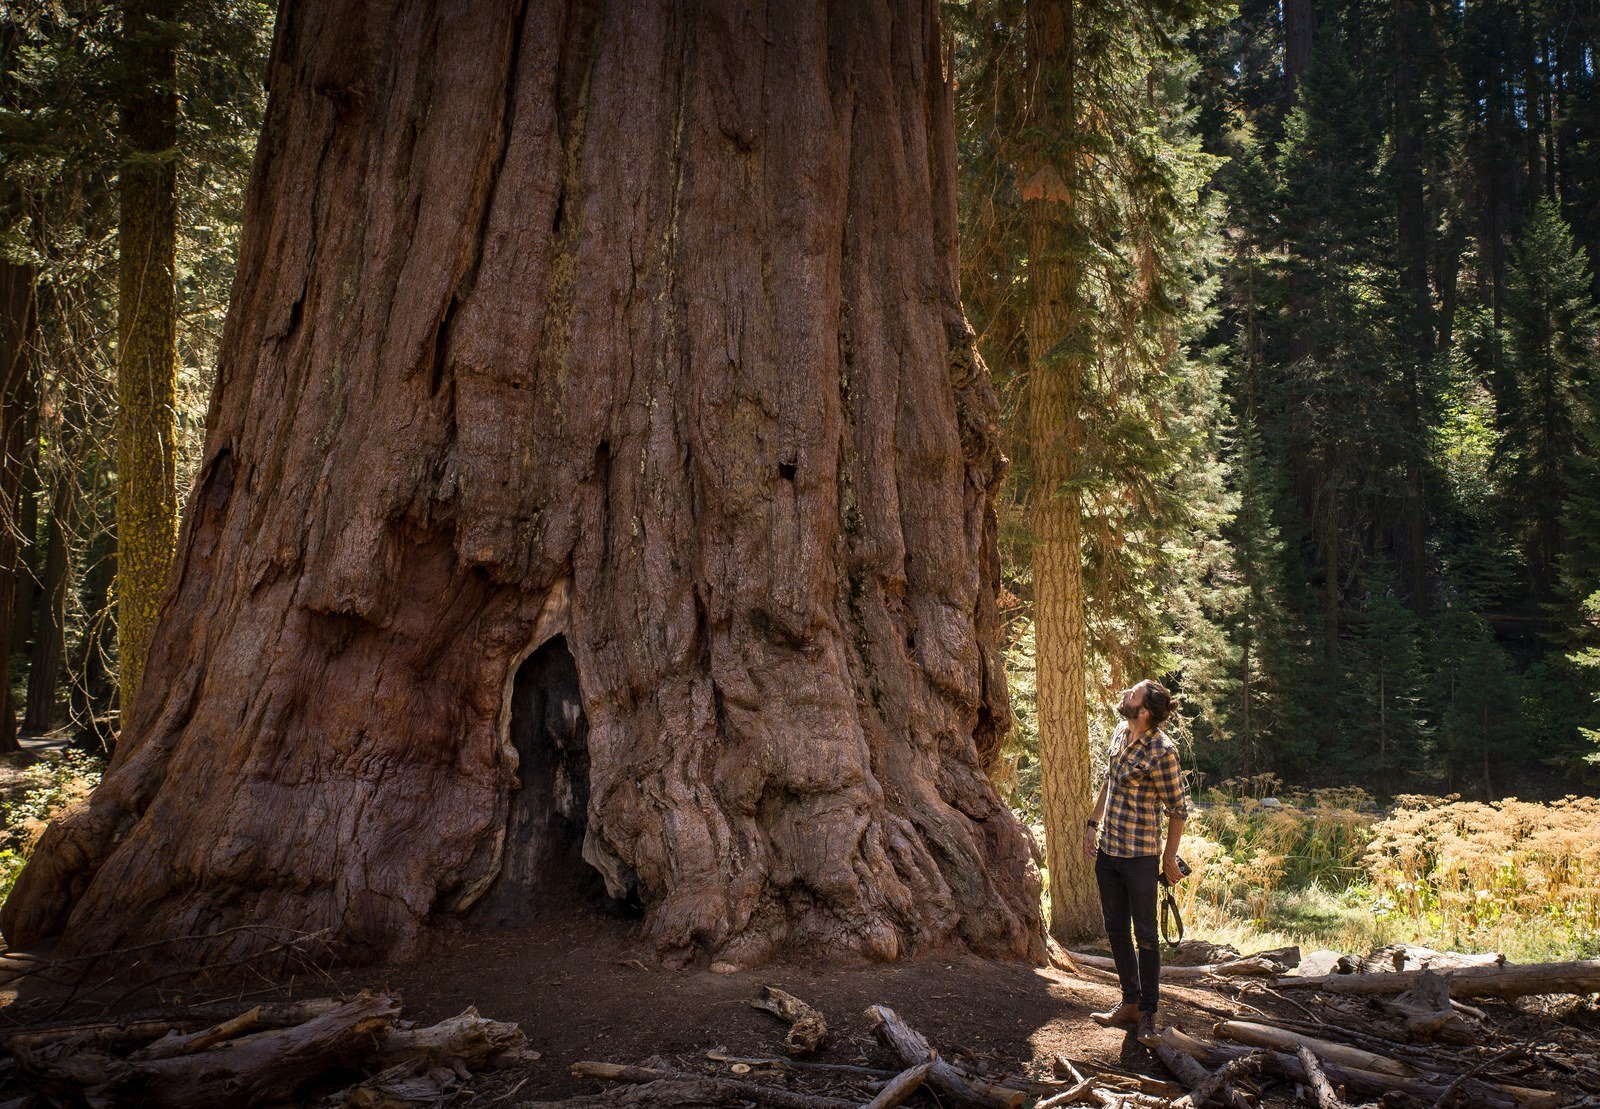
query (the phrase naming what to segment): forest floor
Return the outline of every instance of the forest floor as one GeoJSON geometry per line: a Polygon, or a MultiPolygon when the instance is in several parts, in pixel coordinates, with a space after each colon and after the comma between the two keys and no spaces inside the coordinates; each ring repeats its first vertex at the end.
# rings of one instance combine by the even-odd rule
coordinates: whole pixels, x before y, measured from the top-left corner
{"type": "MultiPolygon", "coordinates": [[[[735,1057],[782,1057],[786,1023],[750,1005],[764,986],[777,986],[824,1012],[831,1036],[813,1061],[901,1069],[873,1037],[865,1009],[885,1004],[930,1040],[943,1056],[993,1079],[1024,1075],[1049,1077],[1057,1053],[1083,1065],[1171,1081],[1159,1060],[1130,1036],[1092,1023],[1089,1013],[1116,1005],[1120,995],[1113,979],[1097,973],[1081,979],[1048,967],[985,960],[956,950],[891,964],[842,965],[817,961],[780,962],[744,972],[720,974],[698,966],[677,970],[652,965],[637,923],[582,907],[520,928],[440,936],[434,954],[409,964],[357,968],[269,981],[259,976],[230,990],[201,976],[166,976],[156,988],[129,991],[126,978],[83,991],[63,1010],[64,990],[33,977],[0,989],[0,1034],[10,1027],[71,1019],[97,1019],[168,1006],[235,1000],[241,1009],[260,1002],[372,991],[399,995],[405,1019],[427,1025],[475,1007],[484,1018],[519,1023],[538,1059],[506,1070],[477,1073],[453,1104],[520,1104],[598,1092],[603,1083],[571,1075],[571,1064],[582,1060],[661,1065],[734,1078],[728,1064],[707,1059],[717,1048],[735,1057]]],[[[1215,1020],[1192,1002],[1216,997],[1208,991],[1165,986],[1162,1021],[1201,1032],[1215,1020]]],[[[790,1078],[806,1092],[855,1098],[863,1087],[811,1072],[790,1078]]],[[[0,1076],[0,1103],[24,1091],[0,1076]]],[[[783,1083],[778,1073],[757,1068],[747,1079],[783,1083]]],[[[925,1092],[906,1104],[935,1106],[925,1092]]]]}
{"type": "MultiPolygon", "coordinates": [[[[738,1057],[781,1057],[787,1024],[750,1005],[764,985],[779,987],[824,1012],[831,1036],[814,1061],[900,1069],[873,1038],[866,1010],[873,1004],[887,1005],[948,1057],[997,1079],[1010,1074],[1050,1075],[1054,1053],[1167,1080],[1159,1060],[1130,1037],[1091,1022],[1089,1012],[1111,1008],[1121,999],[1113,979],[1079,979],[1051,968],[991,961],[955,951],[895,963],[848,966],[818,962],[782,962],[743,972],[720,975],[700,966],[679,970],[651,967],[634,923],[586,912],[517,931],[478,934],[433,959],[372,974],[349,971],[339,977],[347,987],[374,986],[399,991],[410,1019],[430,1023],[474,1006],[487,1018],[519,1022],[541,1059],[517,1078],[529,1079],[521,1094],[550,1099],[597,1090],[596,1081],[571,1077],[570,1064],[586,1059],[636,1064],[656,1055],[668,1065],[704,1070],[711,1049],[738,1057]]],[[[1162,1021],[1208,1029],[1211,1019],[1184,1000],[1205,991],[1167,990],[1162,1021]]],[[[806,1089],[825,1093],[808,1074],[806,1089]]]]}
{"type": "MultiPolygon", "coordinates": [[[[513,1107],[602,1092],[604,1082],[572,1076],[571,1065],[582,1060],[672,1068],[727,1078],[740,1076],[733,1061],[781,1058],[787,1024],[749,1005],[766,985],[781,988],[824,1012],[831,1036],[814,1061],[898,1071],[900,1064],[874,1039],[865,1010],[872,1005],[887,1005],[953,1063],[997,1081],[1009,1077],[1049,1079],[1061,1055],[1085,1072],[1173,1080],[1158,1058],[1130,1036],[1093,1024],[1089,1013],[1114,1006],[1120,997],[1113,977],[1087,968],[1082,978],[1052,968],[984,960],[955,950],[892,964],[842,965],[817,961],[781,962],[739,973],[717,974],[698,966],[676,970],[653,966],[636,921],[618,919],[591,908],[576,908],[517,929],[442,933],[431,955],[412,963],[287,976],[260,975],[227,989],[199,973],[165,974],[156,986],[130,989],[128,977],[99,975],[64,1008],[64,989],[33,976],[0,989],[0,1036],[9,1028],[219,1002],[244,1010],[260,1001],[385,991],[402,999],[404,1019],[425,1026],[475,1008],[484,1018],[519,1024],[537,1058],[504,1069],[478,1071],[443,1104],[513,1107]]],[[[1240,998],[1237,985],[1164,985],[1161,1021],[1205,1038],[1220,1016],[1309,1015],[1291,996],[1255,991],[1240,998]]],[[[1498,1032],[1530,1044],[1594,1035],[1595,1014],[1584,1014],[1580,1032],[1570,1017],[1544,1011],[1524,1003],[1492,1002],[1498,1032]]],[[[810,1094],[865,1101],[861,1077],[757,1066],[741,1077],[810,1094]]],[[[349,1074],[311,1090],[306,1104],[339,1104],[318,1099],[360,1077],[349,1074]]],[[[27,1091],[15,1075],[0,1069],[0,1104],[27,1091]]],[[[1261,1106],[1292,1105],[1293,1086],[1278,1085],[1261,1106]]],[[[924,1089],[905,1103],[923,1109],[940,1104],[924,1089]]]]}

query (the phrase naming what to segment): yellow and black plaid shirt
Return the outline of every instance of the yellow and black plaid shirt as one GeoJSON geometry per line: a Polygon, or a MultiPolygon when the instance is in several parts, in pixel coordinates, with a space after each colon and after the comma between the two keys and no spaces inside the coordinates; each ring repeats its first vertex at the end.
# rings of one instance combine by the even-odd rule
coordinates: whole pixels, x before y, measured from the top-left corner
{"type": "Polygon", "coordinates": [[[1106,806],[1098,837],[1098,845],[1106,854],[1119,857],[1159,855],[1163,847],[1161,817],[1164,811],[1169,818],[1187,817],[1187,804],[1183,789],[1178,747],[1159,730],[1146,733],[1131,745],[1126,742],[1127,723],[1120,723],[1111,740],[1107,780],[1108,785],[1106,806]]]}

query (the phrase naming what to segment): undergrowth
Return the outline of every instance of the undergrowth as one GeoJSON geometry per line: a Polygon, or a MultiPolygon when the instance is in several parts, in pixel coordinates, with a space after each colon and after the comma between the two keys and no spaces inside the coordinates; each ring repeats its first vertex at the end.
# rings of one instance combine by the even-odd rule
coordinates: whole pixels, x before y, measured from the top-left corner
{"type": "Polygon", "coordinates": [[[104,764],[101,758],[71,749],[63,752],[51,752],[23,772],[30,783],[25,789],[0,801],[0,902],[8,896],[29,854],[51,819],[88,795],[100,779],[104,764]]]}
{"type": "Polygon", "coordinates": [[[1600,956],[1600,799],[1570,797],[1546,805],[1512,799],[1490,803],[1405,795],[1384,815],[1362,791],[1346,789],[1288,795],[1275,804],[1238,792],[1214,791],[1193,814],[1182,849],[1196,871],[1182,890],[1191,934],[1246,950],[1290,944],[1360,953],[1398,941],[1468,952],[1500,951],[1516,962],[1556,960],[1600,956]]]}

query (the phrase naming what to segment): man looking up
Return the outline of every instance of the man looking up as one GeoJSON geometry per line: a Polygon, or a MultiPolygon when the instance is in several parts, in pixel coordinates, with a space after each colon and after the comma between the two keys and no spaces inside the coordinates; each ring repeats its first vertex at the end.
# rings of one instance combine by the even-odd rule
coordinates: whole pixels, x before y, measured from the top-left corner
{"type": "Polygon", "coordinates": [[[1110,1012],[1090,1014],[1096,1022],[1108,1027],[1136,1028],[1141,1042],[1154,1037],[1159,991],[1160,956],[1157,922],[1158,874],[1175,884],[1182,878],[1176,859],[1187,812],[1177,746],[1160,729],[1173,707],[1170,693],[1158,683],[1147,679],[1122,692],[1118,712],[1122,719],[1110,742],[1107,774],[1084,834],[1084,851],[1096,859],[1095,869],[1106,930],[1121,986],[1123,1004],[1110,1012]],[[1168,817],[1164,845],[1161,832],[1161,813],[1168,817]]]}

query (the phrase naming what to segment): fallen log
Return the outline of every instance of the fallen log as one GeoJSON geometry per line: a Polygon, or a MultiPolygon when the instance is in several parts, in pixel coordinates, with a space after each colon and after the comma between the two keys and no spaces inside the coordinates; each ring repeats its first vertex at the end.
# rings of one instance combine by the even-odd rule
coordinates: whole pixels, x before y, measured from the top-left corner
{"type": "Polygon", "coordinates": [[[1363,973],[1381,973],[1428,969],[1436,971],[1453,970],[1471,967],[1506,966],[1506,956],[1502,953],[1469,954],[1437,951],[1423,946],[1398,943],[1377,950],[1365,959],[1363,973]]]}
{"type": "Polygon", "coordinates": [[[255,1028],[259,1024],[260,1007],[258,1006],[243,1013],[205,1029],[187,1034],[172,1033],[129,1055],[130,1060],[161,1059],[199,1052],[217,1043],[236,1037],[255,1028]]]}
{"type": "MultiPolygon", "coordinates": [[[[1185,981],[1199,981],[1222,977],[1241,977],[1245,976],[1276,977],[1284,972],[1283,966],[1273,960],[1258,956],[1251,956],[1223,963],[1198,966],[1182,966],[1163,964],[1161,968],[1162,980],[1185,981]]],[[[1115,974],[1115,964],[1111,958],[1086,954],[1074,951],[1072,957],[1080,966],[1115,974]]]]}
{"type": "Polygon", "coordinates": [[[1160,1059],[1190,1093],[1193,1104],[1201,1109],[1212,1100],[1233,1106],[1237,1109],[1249,1109],[1249,1104],[1238,1092],[1233,1090],[1204,1067],[1194,1057],[1159,1038],[1152,1046],[1160,1059]]]}
{"type": "Polygon", "coordinates": [[[1245,1044],[1293,1054],[1303,1047],[1311,1050],[1321,1058],[1346,1066],[1403,1077],[1420,1077],[1424,1072],[1414,1066],[1362,1048],[1305,1035],[1277,1027],[1245,1021],[1223,1021],[1214,1026],[1213,1035],[1245,1044]]]}
{"type": "MultiPolygon", "coordinates": [[[[581,1060],[571,1066],[575,1076],[634,1084],[647,1084],[663,1081],[672,1082],[679,1096],[700,1097],[712,1105],[743,1100],[778,1109],[859,1109],[858,1102],[816,1095],[804,1094],[750,1081],[698,1075],[689,1072],[581,1060]]],[[[664,1102],[660,1104],[695,1104],[686,1098],[675,1102],[664,1102]]]]}
{"type": "Polygon", "coordinates": [[[1315,1109],[1344,1109],[1343,1104],[1334,1090],[1316,1057],[1308,1047],[1301,1045],[1296,1051],[1296,1055],[1306,1075],[1306,1080],[1302,1088],[1307,1092],[1307,1101],[1315,1109]]]}
{"type": "Polygon", "coordinates": [[[845,1074],[865,1077],[877,1080],[886,1080],[895,1076],[898,1071],[850,1064],[825,1063],[772,1056],[736,1056],[728,1054],[725,1047],[716,1047],[705,1052],[706,1058],[723,1064],[845,1074]]]}
{"type": "Polygon", "coordinates": [[[939,1097],[942,1103],[976,1109],[1014,1109],[1027,1099],[1023,1092],[999,1086],[972,1075],[940,1058],[924,1036],[903,1022],[887,1006],[873,1005],[865,1012],[875,1035],[906,1067],[931,1062],[925,1082],[939,1097]]]}
{"type": "MultiPolygon", "coordinates": [[[[1390,1091],[1398,1091],[1429,1104],[1436,1103],[1450,1085],[1433,1076],[1405,1077],[1343,1066],[1324,1059],[1322,1068],[1329,1080],[1345,1088],[1348,1093],[1381,1095],[1390,1091]]],[[[1483,1081],[1474,1081],[1470,1083],[1476,1104],[1487,1109],[1546,1109],[1560,1104],[1561,1094],[1522,1088],[1511,1089],[1483,1081]]],[[[1215,1066],[1248,1053],[1254,1049],[1217,1044],[1206,1044],[1172,1027],[1161,1031],[1162,1041],[1203,1062],[1215,1066]]],[[[1302,1083],[1307,1082],[1307,1074],[1296,1055],[1270,1050],[1262,1065],[1272,1072],[1302,1083]]]]}
{"type": "Polygon", "coordinates": [[[791,1024],[785,1039],[785,1045],[792,1055],[801,1056],[812,1054],[821,1046],[828,1034],[827,1024],[822,1013],[802,1000],[776,987],[762,986],[760,998],[751,1002],[752,1007],[768,1012],[791,1024]]]}
{"type": "MultiPolygon", "coordinates": [[[[12,1044],[36,1045],[80,1036],[83,1043],[104,1046],[151,1041],[174,1031],[185,1033],[197,1031],[239,1013],[238,1005],[209,1004],[164,1010],[147,1010],[108,1021],[72,1022],[23,1026],[0,1032],[0,1051],[9,1051],[12,1044]]],[[[260,1028],[279,1028],[301,1024],[336,1008],[345,1002],[337,998],[317,998],[291,1002],[265,1003],[257,1006],[256,1026],[260,1028]]]]}
{"type": "MultiPolygon", "coordinates": [[[[1494,997],[1510,999],[1528,995],[1561,993],[1582,994],[1600,992],[1600,960],[1558,963],[1471,967],[1450,971],[1440,976],[1447,979],[1451,998],[1494,997]]],[[[1432,971],[1401,971],[1375,974],[1328,975],[1315,977],[1284,976],[1277,979],[1276,988],[1299,990],[1311,989],[1334,994],[1372,996],[1403,993],[1417,985],[1422,975],[1432,971]]]]}
{"type": "Polygon", "coordinates": [[[383,1061],[390,1064],[406,1061],[430,1065],[458,1059],[468,1066],[479,1066],[507,1053],[516,1052],[527,1044],[526,1038],[517,1024],[488,1020],[480,1016],[475,1008],[469,1008],[460,1015],[423,1028],[392,1028],[384,1039],[381,1051],[383,1061]]]}
{"type": "Polygon", "coordinates": [[[216,1105],[249,1104],[286,1100],[296,1088],[343,1060],[371,1055],[400,1007],[394,998],[363,995],[304,1023],[290,1028],[265,1031],[222,1042],[204,1053],[138,1061],[117,1060],[100,1048],[70,1043],[12,1045],[19,1069],[37,1079],[42,1087],[69,1092],[91,1105],[156,1104],[173,1109],[207,1109],[216,1105]]]}
{"type": "Polygon", "coordinates": [[[905,1070],[887,1083],[881,1090],[863,1109],[891,1109],[899,1105],[923,1084],[931,1067],[930,1061],[905,1070]]]}
{"type": "Polygon", "coordinates": [[[1210,1102],[1222,1096],[1232,1099],[1239,1098],[1229,1087],[1233,1081],[1259,1070],[1264,1062],[1265,1052],[1255,1052],[1229,1061],[1212,1073],[1211,1077],[1193,1089],[1189,1094],[1190,1104],[1200,1109],[1210,1102]]]}

